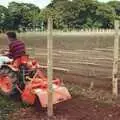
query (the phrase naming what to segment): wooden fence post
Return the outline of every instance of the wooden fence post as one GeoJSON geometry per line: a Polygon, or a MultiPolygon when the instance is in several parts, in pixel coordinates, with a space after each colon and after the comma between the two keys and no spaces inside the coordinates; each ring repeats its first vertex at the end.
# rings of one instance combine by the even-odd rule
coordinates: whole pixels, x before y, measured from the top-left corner
{"type": "Polygon", "coordinates": [[[47,58],[48,62],[47,60],[48,68],[47,72],[48,76],[48,117],[52,117],[53,115],[53,89],[52,85],[53,73],[53,67],[52,69],[53,65],[52,50],[52,45],[53,47],[52,43],[53,44],[52,32],[53,34],[52,30],[53,32],[53,22],[52,18],[49,18],[48,21],[48,27],[47,42],[48,56],[48,60],[47,58]]]}
{"type": "Polygon", "coordinates": [[[114,25],[115,29],[114,42],[114,53],[113,66],[113,70],[112,77],[113,75],[112,84],[113,87],[112,91],[113,95],[117,97],[118,95],[118,67],[119,53],[119,21],[117,20],[115,20],[115,24],[114,25]]]}

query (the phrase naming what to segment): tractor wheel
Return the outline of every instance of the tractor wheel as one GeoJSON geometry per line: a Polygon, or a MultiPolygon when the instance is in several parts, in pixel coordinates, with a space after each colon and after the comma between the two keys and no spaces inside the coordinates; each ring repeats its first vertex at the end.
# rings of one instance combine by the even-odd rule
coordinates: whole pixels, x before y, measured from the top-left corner
{"type": "Polygon", "coordinates": [[[2,79],[2,84],[0,88],[0,93],[4,95],[11,96],[17,93],[18,92],[16,88],[17,80],[17,72],[15,72],[10,68],[6,66],[2,66],[4,67],[0,68],[0,76],[2,79]]]}

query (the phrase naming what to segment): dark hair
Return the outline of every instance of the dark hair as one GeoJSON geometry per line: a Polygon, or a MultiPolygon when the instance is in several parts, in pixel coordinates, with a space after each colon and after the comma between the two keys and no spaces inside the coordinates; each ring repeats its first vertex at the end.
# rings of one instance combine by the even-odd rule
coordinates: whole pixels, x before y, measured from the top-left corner
{"type": "Polygon", "coordinates": [[[15,32],[7,32],[6,35],[10,38],[16,39],[17,37],[15,32]]]}

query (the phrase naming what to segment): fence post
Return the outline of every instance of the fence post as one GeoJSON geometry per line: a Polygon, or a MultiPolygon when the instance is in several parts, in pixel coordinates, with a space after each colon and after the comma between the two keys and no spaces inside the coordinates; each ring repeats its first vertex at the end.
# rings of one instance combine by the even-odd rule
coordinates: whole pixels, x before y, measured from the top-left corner
{"type": "Polygon", "coordinates": [[[52,85],[53,73],[53,68],[52,70],[53,65],[52,50],[53,44],[52,46],[53,42],[52,34],[53,32],[53,22],[52,18],[49,18],[48,21],[48,30],[47,34],[48,32],[47,37],[47,42],[48,56],[47,62],[48,66],[47,75],[48,73],[48,117],[52,117],[53,115],[53,89],[52,85]]]}
{"type": "Polygon", "coordinates": [[[119,21],[117,20],[115,20],[114,27],[115,27],[114,42],[114,52],[113,67],[113,71],[112,75],[113,77],[112,82],[113,90],[112,91],[113,95],[117,97],[118,95],[118,67],[119,53],[119,21]]]}

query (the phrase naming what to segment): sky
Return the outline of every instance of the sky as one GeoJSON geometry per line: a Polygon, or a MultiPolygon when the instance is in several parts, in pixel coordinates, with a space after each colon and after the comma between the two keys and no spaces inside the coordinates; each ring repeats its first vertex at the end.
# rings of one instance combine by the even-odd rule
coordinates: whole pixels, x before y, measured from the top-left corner
{"type": "MultiPolygon", "coordinates": [[[[32,3],[40,7],[41,8],[43,8],[48,5],[51,1],[52,0],[0,0],[0,5],[3,5],[7,7],[8,3],[12,1],[19,2],[32,3]]],[[[109,0],[97,0],[101,2],[107,2],[111,0],[109,0]]],[[[120,0],[117,0],[119,1],[120,1],[120,0]]]]}

